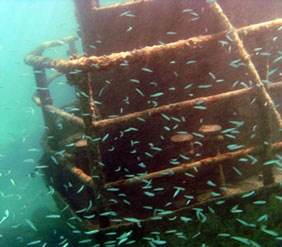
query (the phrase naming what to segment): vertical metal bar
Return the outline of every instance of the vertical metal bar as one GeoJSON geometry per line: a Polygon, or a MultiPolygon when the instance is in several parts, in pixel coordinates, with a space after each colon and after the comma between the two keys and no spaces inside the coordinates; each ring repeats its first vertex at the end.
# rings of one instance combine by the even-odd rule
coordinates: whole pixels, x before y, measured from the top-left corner
{"type": "Polygon", "coordinates": [[[274,103],[267,91],[267,90],[265,86],[261,80],[260,76],[255,66],[252,61],[250,56],[244,47],[244,45],[238,34],[238,33],[222,10],[218,3],[214,2],[213,1],[210,5],[211,9],[217,14],[220,19],[219,20],[224,27],[230,32],[229,36],[234,40],[234,42],[237,46],[239,55],[247,62],[247,65],[250,71],[250,73],[254,78],[255,85],[258,92],[258,96],[259,96],[264,100],[267,102],[267,107],[270,112],[276,120],[281,131],[282,129],[282,119],[277,109],[276,108],[274,103]]]}
{"type": "MultiPolygon", "coordinates": [[[[43,116],[45,125],[47,128],[48,135],[55,135],[55,130],[56,130],[54,117],[52,115],[46,108],[45,106],[53,104],[48,87],[48,82],[46,77],[46,73],[44,68],[36,66],[34,66],[33,69],[34,74],[37,88],[37,93],[40,100],[42,111],[43,116]]],[[[54,140],[52,139],[48,139],[48,146],[49,144],[52,149],[54,149],[56,145],[54,140]]]]}
{"type": "MultiPolygon", "coordinates": [[[[222,129],[221,125],[213,124],[211,125],[202,125],[199,130],[200,133],[204,135],[205,138],[204,138],[202,142],[205,148],[205,145],[209,151],[208,152],[210,157],[215,157],[221,154],[221,148],[224,137],[219,133],[222,129]]],[[[216,176],[215,180],[217,185],[215,189],[223,195],[225,194],[225,178],[222,164],[218,163],[215,167],[215,172],[216,176]]]]}
{"type": "Polygon", "coordinates": [[[268,185],[274,182],[272,167],[270,166],[265,167],[263,164],[265,161],[271,158],[271,148],[270,150],[271,142],[271,135],[270,112],[274,116],[279,125],[280,129],[282,129],[282,122],[281,117],[275,106],[262,81],[259,74],[248,53],[244,47],[244,45],[237,32],[221,8],[218,3],[214,2],[210,4],[211,8],[219,18],[219,20],[226,29],[230,31],[230,36],[234,41],[237,46],[239,54],[247,63],[250,73],[253,77],[257,93],[257,104],[261,110],[260,115],[260,122],[259,126],[260,130],[259,132],[261,136],[261,142],[259,143],[263,148],[260,156],[263,174],[263,181],[264,185],[268,185]]]}
{"type": "MultiPolygon", "coordinates": [[[[94,193],[95,199],[95,205],[97,209],[99,222],[101,227],[106,227],[110,225],[109,218],[105,216],[101,216],[101,212],[102,213],[108,210],[108,206],[105,197],[105,180],[103,171],[103,167],[100,162],[101,162],[101,157],[100,148],[98,142],[93,142],[87,138],[87,147],[89,166],[92,178],[93,178],[93,184],[92,189],[94,193]]],[[[95,111],[95,107],[93,103],[92,92],[89,78],[87,72],[83,71],[75,76],[77,81],[78,87],[78,92],[80,92],[80,100],[82,116],[84,121],[85,129],[85,135],[90,136],[93,140],[99,135],[94,128],[93,122],[95,121],[96,112],[95,111]]]]}

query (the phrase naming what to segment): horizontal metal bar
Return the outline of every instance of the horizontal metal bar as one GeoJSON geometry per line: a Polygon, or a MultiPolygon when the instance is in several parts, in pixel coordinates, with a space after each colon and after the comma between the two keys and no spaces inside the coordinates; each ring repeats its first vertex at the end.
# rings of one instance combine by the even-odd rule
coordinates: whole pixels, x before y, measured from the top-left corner
{"type": "Polygon", "coordinates": [[[60,109],[51,105],[47,105],[46,107],[45,105],[45,109],[49,112],[56,115],[58,117],[60,117],[70,122],[71,123],[76,124],[76,125],[81,127],[84,128],[84,123],[82,118],[78,117],[64,111],[63,111],[60,109]]]}
{"type": "MultiPolygon", "coordinates": [[[[50,41],[45,42],[40,45],[37,47],[32,51],[25,57],[25,61],[31,59],[33,59],[32,60],[36,58],[36,56],[41,56],[43,52],[49,48],[56,46],[59,46],[67,44],[72,42],[78,40],[78,37],[72,36],[64,38],[58,40],[50,41]]],[[[43,67],[45,67],[43,63],[42,66],[43,67]]],[[[33,66],[32,64],[31,66],[33,66]]]]}
{"type": "MultiPolygon", "coordinates": [[[[193,167],[202,168],[216,164],[242,156],[248,154],[254,154],[258,153],[261,149],[261,147],[252,147],[237,151],[221,154],[214,157],[209,157],[196,162],[188,163],[183,164],[173,168],[161,170],[162,171],[153,172],[145,176],[137,176],[133,178],[126,179],[120,180],[106,184],[106,188],[115,187],[124,187],[128,186],[137,185],[150,180],[167,176],[173,176],[177,174],[181,174],[189,171],[195,169],[193,167]]],[[[274,151],[282,151],[282,142],[278,142],[271,145],[271,149],[274,151]]]]}
{"type": "MultiPolygon", "coordinates": [[[[149,118],[157,115],[161,115],[163,113],[167,114],[171,114],[191,108],[196,105],[200,101],[204,101],[206,106],[206,104],[218,102],[226,99],[230,100],[239,96],[243,96],[248,95],[253,92],[254,92],[254,88],[249,88],[247,89],[243,89],[232,91],[211,96],[198,98],[181,102],[158,107],[149,109],[139,112],[137,112],[123,116],[115,118],[102,120],[94,122],[93,124],[98,134],[100,130],[108,131],[106,130],[109,129],[114,128],[115,125],[120,124],[132,124],[139,116],[145,120],[149,118]]],[[[282,82],[276,82],[278,83],[268,84],[269,91],[282,90],[282,82]]]]}
{"type": "MultiPolygon", "coordinates": [[[[170,43],[165,46],[160,45],[142,48],[127,52],[114,53],[110,55],[97,57],[95,56],[87,57],[83,57],[71,60],[57,59],[52,59],[38,55],[48,47],[53,46],[52,42],[57,45],[63,41],[55,41],[47,42],[37,48],[25,57],[25,63],[32,66],[36,65],[48,68],[53,68],[63,73],[68,73],[76,70],[97,71],[108,70],[119,65],[126,59],[129,64],[140,62],[144,64],[149,56],[154,55],[176,49],[180,49],[184,52],[188,52],[192,49],[197,49],[206,42],[222,35],[224,35],[228,32],[223,32],[212,35],[197,37],[170,43]]],[[[248,33],[259,32],[266,30],[275,30],[282,25],[282,19],[278,19],[271,21],[253,25],[233,30],[242,35],[246,30],[248,33]]]]}

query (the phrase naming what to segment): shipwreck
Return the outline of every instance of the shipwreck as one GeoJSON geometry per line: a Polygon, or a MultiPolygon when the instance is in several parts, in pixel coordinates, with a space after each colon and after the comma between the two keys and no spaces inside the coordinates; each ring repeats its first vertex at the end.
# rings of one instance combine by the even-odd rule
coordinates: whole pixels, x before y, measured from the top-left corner
{"type": "MultiPolygon", "coordinates": [[[[34,95],[34,100],[42,110],[46,129],[42,142],[45,152],[40,162],[49,168],[41,170],[47,187],[52,188],[54,198],[60,210],[67,215],[68,223],[73,227],[78,226],[90,242],[110,246],[134,243],[134,246],[151,246],[170,243],[166,246],[175,246],[165,237],[151,236],[153,229],[164,232],[190,223],[191,215],[195,216],[201,224],[207,221],[206,210],[210,213],[221,205],[232,205],[239,200],[246,204],[255,198],[265,198],[272,193],[280,194],[282,139],[282,84],[281,79],[282,55],[281,50],[282,28],[282,3],[277,0],[269,0],[266,6],[261,0],[255,1],[153,0],[131,1],[101,8],[98,1],[75,0],[76,14],[80,28],[79,33],[85,55],[76,54],[76,36],[43,43],[25,57],[25,63],[33,67],[37,91],[34,95]],[[65,77],[68,83],[76,88],[77,98],[60,108],[54,106],[48,85],[61,76],[65,77]],[[42,53],[50,47],[68,45],[69,60],[45,58],[42,53]],[[57,70],[51,75],[46,73],[49,69],[57,70]],[[115,231],[117,235],[106,234],[115,231]]],[[[195,239],[199,230],[195,230],[190,237],[195,239]]],[[[184,235],[178,234],[178,238],[188,238],[184,235]]]]}

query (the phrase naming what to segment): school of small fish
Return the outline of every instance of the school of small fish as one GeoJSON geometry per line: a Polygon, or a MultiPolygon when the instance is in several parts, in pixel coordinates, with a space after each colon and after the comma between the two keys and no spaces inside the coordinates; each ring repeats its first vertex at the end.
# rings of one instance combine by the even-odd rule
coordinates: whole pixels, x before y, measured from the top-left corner
{"type": "MultiPolygon", "coordinates": [[[[98,213],[94,211],[95,201],[91,199],[82,207],[73,212],[77,215],[66,216],[69,206],[60,209],[56,212],[42,215],[42,224],[65,224],[75,239],[75,246],[70,237],[62,235],[58,236],[57,230],[53,228],[53,233],[59,240],[56,246],[66,247],[77,246],[107,247],[122,246],[136,246],[140,238],[146,247],[171,246],[172,241],[179,242],[181,246],[189,246],[189,243],[196,243],[202,247],[212,246],[212,238],[224,241],[229,240],[230,246],[247,246],[262,247],[267,245],[249,237],[254,233],[262,235],[264,239],[274,239],[279,247],[282,243],[282,231],[278,232],[276,226],[270,223],[277,216],[276,209],[268,210],[269,204],[282,208],[282,193],[270,198],[260,198],[256,189],[249,189],[238,192],[239,196],[235,203],[231,204],[224,198],[228,191],[228,181],[220,187],[216,178],[207,174],[202,186],[209,192],[205,197],[214,202],[205,206],[198,205],[198,195],[190,190],[188,181],[195,182],[200,176],[201,167],[196,165],[191,169],[184,172],[185,179],[179,183],[170,186],[155,183],[150,175],[156,171],[152,169],[153,159],[159,159],[163,155],[169,157],[167,166],[162,168],[158,175],[162,177],[177,176],[179,167],[184,164],[201,160],[204,154],[203,150],[206,146],[206,136],[199,130],[189,129],[191,122],[196,121],[199,127],[210,121],[204,118],[208,111],[216,112],[208,101],[209,92],[215,88],[222,93],[226,92],[227,84],[230,90],[248,90],[254,86],[251,80],[233,79],[223,72],[219,77],[218,72],[206,71],[198,75],[206,78],[200,84],[187,78],[184,86],[181,70],[197,71],[203,62],[195,55],[178,67],[177,57],[173,60],[167,61],[171,69],[172,77],[175,81],[167,81],[155,72],[157,67],[141,64],[138,72],[125,80],[132,93],[121,98],[120,106],[113,105],[113,111],[107,111],[106,119],[118,119],[130,113],[132,105],[138,107],[140,114],[135,118],[141,126],[145,126],[149,121],[158,132],[147,138],[153,140],[145,144],[143,136],[145,127],[128,126],[124,129],[118,129],[118,136],[110,129],[98,138],[84,135],[82,139],[101,145],[106,151],[119,160],[112,163],[113,183],[117,180],[124,179],[129,183],[135,180],[141,180],[142,203],[141,207],[131,194],[117,186],[107,187],[105,191],[111,195],[107,201],[111,206],[109,211],[98,213]],[[96,220],[100,217],[108,217],[113,224],[132,224],[135,230],[114,231],[106,231],[104,240],[101,244],[100,229],[81,229],[76,226],[84,220],[96,220]],[[184,137],[193,139],[193,150],[182,151],[171,156],[164,142],[172,136],[176,138],[184,137]],[[191,111],[195,115],[185,112],[169,113],[173,111],[156,111],[171,101],[178,103],[177,94],[185,94],[181,101],[192,100],[191,111]],[[142,216],[132,214],[139,207],[150,217],[153,225],[161,224],[164,218],[173,228],[168,225],[163,232],[157,228],[149,232],[142,228],[146,224],[142,216]],[[225,232],[217,232],[213,229],[210,237],[207,229],[224,223],[220,215],[223,210],[231,214],[225,216],[226,221],[233,226],[217,227],[225,232]],[[182,215],[176,214],[175,209],[190,207],[190,212],[182,215]],[[123,156],[130,157],[130,164],[125,166],[123,156]],[[250,216],[252,209],[262,214],[250,216]],[[120,206],[124,207],[125,215],[120,213],[120,206]],[[120,153],[121,146],[127,150],[120,153]],[[162,85],[163,80],[167,82],[167,86],[162,85]],[[249,200],[247,208],[243,203],[249,200]],[[234,228],[238,229],[238,234],[233,232],[234,228]],[[138,232],[144,231],[142,238],[138,232]],[[182,230],[182,225],[185,230],[189,228],[189,232],[182,230]]],[[[217,122],[225,126],[218,133],[225,141],[224,152],[234,153],[247,148],[258,139],[259,123],[252,125],[253,121],[245,118],[245,111],[240,112],[235,106],[231,119],[221,119],[217,122]],[[244,139],[249,140],[245,144],[244,139]]],[[[282,153],[273,154],[271,159],[261,161],[258,155],[248,153],[236,158],[229,171],[238,181],[244,178],[244,171],[248,165],[252,169],[260,164],[265,168],[274,167],[274,174],[282,171],[282,153]]],[[[31,154],[41,152],[41,148],[31,147],[27,149],[28,156],[23,160],[23,164],[34,168],[28,177],[40,176],[44,177],[49,168],[59,169],[63,166],[60,161],[68,156],[68,150],[75,148],[76,142],[65,143],[63,150],[57,150],[50,157],[50,165],[38,164],[31,154]]],[[[253,58],[267,60],[267,70],[262,81],[265,85],[274,84],[277,79],[282,77],[282,49],[274,54],[269,47],[256,47],[249,51],[253,58]]],[[[24,226],[36,236],[32,239],[27,239],[23,236],[18,236],[15,241],[26,246],[53,247],[44,238],[39,225],[26,214],[26,204],[22,209],[22,222],[8,227],[15,230],[24,226]]],[[[246,70],[246,61],[238,55],[231,31],[226,33],[225,38],[217,42],[223,53],[229,55],[227,62],[231,71],[246,70]]],[[[111,98],[108,88],[116,82],[108,78],[100,86],[91,103],[102,110],[111,98]]],[[[138,19],[138,13],[124,8],[117,18],[128,18],[130,25],[124,29],[125,35],[135,32],[134,19],[138,19]]],[[[188,7],[180,10],[179,15],[189,15],[191,24],[199,21],[206,12],[204,6],[195,10],[188,7]]],[[[89,191],[88,185],[82,184],[77,187],[71,180],[61,186],[66,192],[73,191],[77,195],[85,196],[89,191]]],[[[0,215],[0,246],[5,234],[1,232],[1,227],[5,227],[16,217],[8,207],[0,215]]],[[[0,178],[8,179],[10,186],[17,187],[18,181],[13,178],[10,170],[6,171],[0,170],[0,178]]],[[[21,194],[6,194],[5,188],[1,188],[0,199],[13,198],[21,202],[22,198],[21,194]]],[[[52,175],[45,196],[51,196],[57,193],[52,175]]],[[[170,40],[179,34],[169,27],[162,35],[170,40]]],[[[273,42],[276,46],[281,40],[282,25],[273,36],[273,42]]],[[[247,101],[252,111],[256,111],[257,95],[247,101]]],[[[89,48],[96,50],[103,45],[104,40],[97,40],[95,44],[90,44],[89,48]]],[[[80,112],[79,107],[70,107],[66,110],[74,116],[80,112]]],[[[131,64],[125,59],[118,69],[128,69],[131,64]]],[[[77,97],[91,98],[84,91],[77,91],[77,97]]],[[[170,44],[159,40],[155,46],[166,46],[170,44]]],[[[64,123],[58,121],[57,126],[60,131],[64,130],[64,123]]],[[[108,162],[98,161],[98,165],[106,169],[108,162]]],[[[282,102],[275,102],[281,115],[282,102]]],[[[68,73],[72,75],[79,74],[83,70],[75,70],[68,73]]],[[[36,114],[32,107],[25,112],[36,114]]],[[[219,148],[213,143],[215,151],[220,154],[219,148]]],[[[5,154],[0,154],[0,161],[5,158],[5,154]]],[[[270,144],[267,139],[264,144],[267,148],[270,144]]],[[[90,65],[98,69],[100,65],[94,64],[90,65]]],[[[217,0],[206,0],[208,4],[217,0]]],[[[82,112],[81,117],[90,115],[82,112]]],[[[206,27],[204,34],[210,34],[206,27]]],[[[99,199],[102,195],[98,194],[95,199],[99,199]]],[[[245,30],[242,35],[250,34],[245,30]]],[[[94,180],[100,177],[91,176],[94,180]]],[[[36,75],[42,71],[34,71],[36,75]]],[[[48,90],[44,88],[35,88],[42,90],[48,90]]],[[[49,139],[55,138],[48,135],[49,139]]],[[[281,136],[277,138],[281,141],[281,136]]]]}

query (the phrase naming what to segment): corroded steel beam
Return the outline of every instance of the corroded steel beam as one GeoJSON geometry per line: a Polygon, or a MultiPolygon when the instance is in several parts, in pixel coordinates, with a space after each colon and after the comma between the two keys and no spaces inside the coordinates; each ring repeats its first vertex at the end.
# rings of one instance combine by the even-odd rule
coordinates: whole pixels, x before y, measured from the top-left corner
{"type": "MultiPolygon", "coordinates": [[[[99,214],[99,221],[101,227],[105,227],[109,226],[110,222],[107,217],[100,216],[100,214],[108,210],[108,206],[105,197],[105,177],[104,173],[103,168],[99,163],[101,160],[101,153],[99,143],[91,141],[87,138],[87,151],[89,167],[91,175],[93,182],[92,187],[94,194],[96,207],[99,214]]],[[[80,103],[82,116],[84,123],[85,129],[85,135],[94,138],[98,134],[93,130],[93,126],[96,120],[91,116],[96,115],[94,105],[92,102],[93,101],[91,88],[90,87],[90,81],[86,72],[81,72],[78,77],[78,85],[79,91],[85,92],[85,96],[82,95],[80,98],[80,103]]]]}
{"type": "MultiPolygon", "coordinates": [[[[181,174],[193,170],[195,166],[199,169],[203,168],[229,160],[248,154],[257,154],[261,151],[261,147],[252,147],[237,151],[220,154],[214,157],[209,157],[195,162],[183,164],[178,166],[151,173],[144,176],[137,176],[133,178],[126,179],[120,180],[106,184],[106,188],[115,187],[126,187],[134,185],[137,185],[150,180],[167,176],[173,176],[177,174],[181,174]]],[[[275,151],[282,151],[282,142],[278,142],[273,144],[269,147],[275,151]]]]}
{"type": "MultiPolygon", "coordinates": [[[[273,115],[274,119],[277,121],[280,131],[282,131],[282,120],[280,114],[276,108],[274,103],[265,86],[251,58],[237,32],[226,15],[224,13],[220,5],[216,2],[212,2],[210,5],[211,9],[218,15],[221,23],[228,32],[231,38],[235,43],[238,49],[239,54],[247,64],[249,71],[253,78],[255,85],[254,87],[257,93],[257,103],[260,107],[260,115],[261,115],[259,127],[262,140],[260,144],[264,148],[261,154],[262,162],[268,160],[271,156],[271,150],[269,145],[265,145],[265,142],[270,143],[272,138],[272,133],[270,119],[270,115],[273,115]]],[[[263,167],[263,175],[264,185],[268,185],[273,183],[274,179],[271,167],[263,167]]]]}
{"type": "MultiPolygon", "coordinates": [[[[257,154],[261,151],[261,147],[252,147],[237,151],[220,154],[214,157],[210,157],[194,162],[190,163],[186,163],[172,168],[150,173],[145,176],[137,176],[133,178],[125,179],[120,180],[105,184],[105,188],[118,187],[126,187],[143,183],[143,181],[146,181],[167,176],[172,176],[194,170],[194,166],[200,169],[229,160],[240,157],[247,154],[257,154]]],[[[57,158],[59,162],[64,168],[64,169],[73,174],[81,181],[81,183],[93,188],[94,184],[93,178],[85,173],[80,169],[76,167],[70,165],[65,159],[58,156],[57,158]]],[[[270,148],[275,152],[282,151],[282,142],[277,142],[272,144],[270,148]]],[[[51,155],[55,155],[55,152],[45,146],[45,150],[51,155]]]]}
{"type": "MultiPolygon", "coordinates": [[[[148,47],[127,52],[114,53],[110,55],[97,57],[96,56],[76,58],[71,60],[57,59],[52,59],[38,55],[42,50],[41,46],[36,49],[25,57],[25,63],[32,66],[39,65],[48,68],[53,68],[63,73],[78,72],[81,70],[92,71],[98,71],[107,70],[119,66],[126,59],[129,64],[140,62],[145,63],[148,57],[163,54],[167,52],[179,49],[183,52],[191,52],[191,49],[197,49],[203,45],[209,40],[221,38],[222,35],[226,35],[227,31],[219,34],[197,37],[196,37],[167,44],[164,46],[160,45],[156,46],[148,47]]],[[[274,31],[282,25],[282,19],[275,19],[277,20],[257,24],[237,29],[236,33],[243,35],[245,30],[250,34],[257,32],[262,32],[268,30],[272,30],[274,31]]],[[[52,41],[59,45],[61,41],[52,41]]]]}
{"type": "MultiPolygon", "coordinates": [[[[125,115],[126,116],[121,116],[116,118],[101,120],[93,123],[94,126],[97,133],[102,130],[106,131],[112,128],[117,124],[133,124],[139,116],[145,120],[149,118],[163,113],[168,114],[172,114],[179,111],[187,110],[187,108],[191,108],[196,105],[199,100],[206,102],[201,105],[206,105],[212,103],[219,102],[226,99],[231,100],[239,96],[246,96],[254,92],[254,88],[249,88],[247,89],[242,89],[228,92],[206,97],[196,98],[198,99],[189,100],[177,103],[170,104],[163,106],[158,107],[149,109],[143,111],[125,115]]],[[[282,90],[282,82],[278,82],[273,84],[268,85],[269,91],[282,90]]]]}
{"type": "MultiPolygon", "coordinates": [[[[33,51],[26,55],[24,59],[27,64],[29,64],[26,62],[30,60],[29,59],[33,60],[35,57],[33,56],[41,56],[43,52],[47,49],[55,46],[59,46],[71,43],[77,40],[78,40],[78,38],[74,36],[69,36],[71,37],[68,37],[53,41],[48,41],[43,43],[34,49],[33,51]]],[[[42,67],[44,67],[44,64],[42,64],[42,67]]],[[[30,62],[32,62],[31,60],[30,62]]],[[[31,66],[33,66],[32,64],[31,66]]]]}
{"type": "Polygon", "coordinates": [[[93,185],[93,181],[92,177],[86,174],[85,172],[71,164],[65,157],[62,157],[58,155],[56,155],[56,152],[49,147],[46,141],[43,141],[42,144],[46,153],[51,157],[56,157],[57,162],[62,166],[65,171],[69,172],[75,176],[81,183],[90,187],[94,186],[93,185]]]}
{"type": "MultiPolygon", "coordinates": [[[[59,77],[63,75],[63,74],[58,72],[53,74],[48,78],[47,79],[46,88],[42,88],[42,90],[46,90],[47,92],[47,88],[51,83],[52,81],[59,77]]],[[[40,98],[38,94],[38,91],[36,92],[32,95],[32,99],[37,106],[41,106],[41,102],[40,98]]],[[[49,91],[48,93],[48,94],[50,98],[49,91]]],[[[40,90],[39,88],[38,90],[40,90]]]]}
{"type": "MultiPolygon", "coordinates": [[[[239,36],[238,32],[233,26],[230,22],[226,15],[224,14],[222,9],[221,8],[218,3],[214,2],[210,5],[214,11],[221,17],[220,19],[225,28],[228,30],[230,36],[234,41],[238,47],[239,54],[246,62],[251,74],[253,75],[254,79],[255,87],[257,90],[259,95],[263,101],[265,100],[267,103],[267,107],[270,112],[274,117],[278,123],[280,129],[282,130],[282,120],[280,115],[276,108],[274,103],[269,94],[264,84],[261,79],[259,74],[255,67],[254,63],[252,61],[250,56],[244,47],[244,45],[242,41],[239,36]]],[[[265,102],[263,102],[262,101],[263,106],[265,102]]]]}
{"type": "Polygon", "coordinates": [[[52,114],[57,115],[55,116],[60,117],[70,122],[71,123],[75,124],[83,128],[84,127],[84,123],[82,118],[78,117],[64,111],[63,111],[60,109],[51,105],[47,105],[46,104],[45,109],[52,114]]]}

